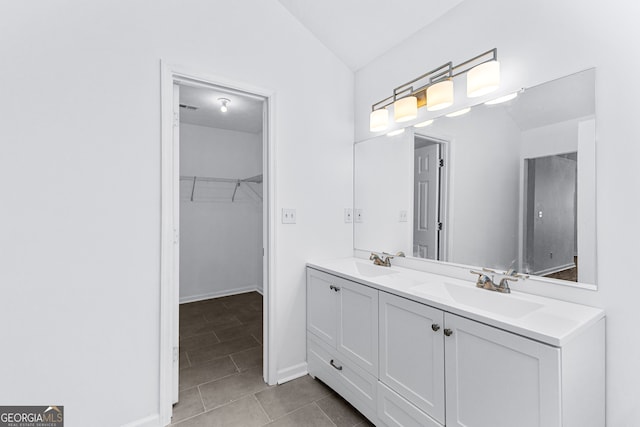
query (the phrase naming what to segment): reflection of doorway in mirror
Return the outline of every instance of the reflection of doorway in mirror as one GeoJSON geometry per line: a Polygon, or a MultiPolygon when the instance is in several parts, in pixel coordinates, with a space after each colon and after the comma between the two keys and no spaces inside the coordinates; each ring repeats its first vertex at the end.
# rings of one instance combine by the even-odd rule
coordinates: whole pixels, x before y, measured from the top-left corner
{"type": "Polygon", "coordinates": [[[413,256],[421,258],[442,260],[441,217],[442,195],[442,171],[443,161],[441,144],[436,141],[416,135],[415,140],[414,167],[414,199],[413,256]]]}
{"type": "Polygon", "coordinates": [[[577,281],[577,236],[576,229],[577,207],[577,152],[572,153],[540,157],[526,160],[525,185],[525,239],[524,252],[527,271],[532,274],[572,281],[577,281]]]}

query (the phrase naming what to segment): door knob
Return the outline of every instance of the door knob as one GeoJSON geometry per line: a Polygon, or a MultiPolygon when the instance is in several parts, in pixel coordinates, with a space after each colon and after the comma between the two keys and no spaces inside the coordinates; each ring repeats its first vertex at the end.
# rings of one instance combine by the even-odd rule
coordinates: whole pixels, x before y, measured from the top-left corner
{"type": "Polygon", "coordinates": [[[440,325],[436,324],[432,324],[431,327],[434,332],[436,332],[440,329],[440,325]]]}
{"type": "Polygon", "coordinates": [[[451,329],[445,328],[444,331],[445,336],[450,336],[454,333],[453,332],[451,329]]]}

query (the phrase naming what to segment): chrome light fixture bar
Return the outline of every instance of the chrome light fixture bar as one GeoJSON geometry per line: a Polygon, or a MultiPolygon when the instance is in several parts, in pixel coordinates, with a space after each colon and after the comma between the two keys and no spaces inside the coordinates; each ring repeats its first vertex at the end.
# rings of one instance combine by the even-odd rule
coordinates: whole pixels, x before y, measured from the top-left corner
{"type": "Polygon", "coordinates": [[[393,105],[395,122],[400,123],[416,119],[418,107],[426,106],[428,111],[437,111],[451,106],[454,101],[453,79],[463,74],[467,73],[467,97],[476,97],[484,95],[497,89],[500,81],[500,65],[497,59],[497,47],[454,66],[452,62],[446,63],[418,77],[395,88],[392,95],[372,105],[372,111],[370,115],[370,132],[377,132],[386,130],[389,124],[389,114],[387,107],[393,105]],[[413,88],[419,83],[419,87],[413,88]]]}

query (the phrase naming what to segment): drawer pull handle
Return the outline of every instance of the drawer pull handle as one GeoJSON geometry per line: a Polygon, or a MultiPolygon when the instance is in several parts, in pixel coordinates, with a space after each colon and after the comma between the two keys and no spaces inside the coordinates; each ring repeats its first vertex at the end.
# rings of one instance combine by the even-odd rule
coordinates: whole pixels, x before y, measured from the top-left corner
{"type": "Polygon", "coordinates": [[[445,328],[444,331],[445,336],[450,336],[454,333],[453,332],[451,329],[445,328]]]}
{"type": "Polygon", "coordinates": [[[336,292],[339,292],[340,290],[340,288],[333,285],[330,285],[330,289],[336,292]]]}
{"type": "Polygon", "coordinates": [[[440,329],[440,325],[436,324],[432,324],[431,327],[434,332],[436,332],[440,329]]]}
{"type": "Polygon", "coordinates": [[[331,365],[336,369],[340,371],[344,368],[341,366],[339,366],[335,364],[333,358],[330,362],[331,365]]]}

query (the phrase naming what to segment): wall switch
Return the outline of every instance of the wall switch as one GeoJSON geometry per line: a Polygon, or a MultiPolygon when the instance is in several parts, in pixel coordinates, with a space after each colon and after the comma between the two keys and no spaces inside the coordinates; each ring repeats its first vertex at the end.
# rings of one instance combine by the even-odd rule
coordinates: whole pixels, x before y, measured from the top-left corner
{"type": "Polygon", "coordinates": [[[352,208],[345,208],[344,211],[344,222],[347,223],[352,223],[353,221],[353,212],[352,208]]]}
{"type": "Polygon", "coordinates": [[[294,209],[287,209],[283,208],[282,211],[282,223],[285,224],[295,224],[296,222],[296,210],[294,209]]]}
{"type": "Polygon", "coordinates": [[[408,220],[408,212],[405,210],[401,210],[399,213],[399,222],[407,222],[408,220]]]}
{"type": "Polygon", "coordinates": [[[361,209],[355,209],[355,213],[354,220],[356,223],[360,223],[363,222],[363,210],[361,209]]]}

